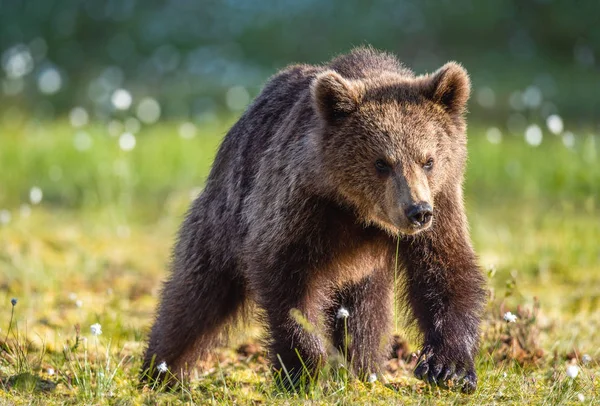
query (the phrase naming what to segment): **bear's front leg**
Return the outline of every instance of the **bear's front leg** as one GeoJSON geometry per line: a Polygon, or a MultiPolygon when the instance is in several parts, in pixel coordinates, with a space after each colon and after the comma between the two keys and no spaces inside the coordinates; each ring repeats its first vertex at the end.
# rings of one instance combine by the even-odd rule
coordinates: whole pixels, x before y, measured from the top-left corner
{"type": "Polygon", "coordinates": [[[316,379],[320,369],[326,361],[326,351],[323,343],[316,333],[313,317],[309,317],[305,312],[292,305],[286,305],[277,310],[271,309],[267,310],[271,341],[269,347],[269,353],[276,381],[279,386],[287,390],[295,390],[302,391],[308,389],[308,385],[316,379]]]}
{"type": "Polygon", "coordinates": [[[326,348],[318,332],[322,319],[322,310],[328,297],[324,287],[317,282],[308,265],[304,262],[308,256],[303,256],[301,250],[297,252],[285,252],[277,256],[282,261],[273,261],[272,265],[263,264],[255,267],[249,273],[252,278],[252,285],[258,305],[264,310],[269,330],[269,355],[276,382],[282,389],[301,391],[308,389],[308,384],[315,380],[321,368],[326,361],[326,348]]]}
{"type": "Polygon", "coordinates": [[[474,366],[474,357],[478,349],[480,316],[485,300],[484,279],[476,263],[476,258],[470,243],[466,219],[462,205],[462,196],[458,191],[455,197],[442,195],[437,197],[433,226],[428,230],[414,236],[402,237],[400,241],[402,258],[405,264],[407,275],[407,296],[419,326],[424,336],[424,345],[415,372],[416,376],[433,384],[445,385],[447,381],[451,380],[459,384],[464,392],[470,393],[476,389],[477,378],[474,366]]]}
{"type": "Polygon", "coordinates": [[[335,300],[328,312],[332,340],[334,345],[346,359],[352,369],[361,380],[371,380],[379,373],[386,356],[389,352],[389,340],[391,325],[391,310],[393,306],[392,296],[393,286],[393,273],[386,269],[375,269],[372,274],[355,283],[350,283],[337,291],[335,296],[335,300]]]}

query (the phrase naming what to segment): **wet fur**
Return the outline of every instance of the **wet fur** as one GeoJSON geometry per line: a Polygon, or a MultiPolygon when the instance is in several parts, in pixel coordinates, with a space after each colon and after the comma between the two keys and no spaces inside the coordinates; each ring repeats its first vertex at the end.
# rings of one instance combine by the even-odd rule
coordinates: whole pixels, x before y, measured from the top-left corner
{"type": "Polygon", "coordinates": [[[424,337],[424,352],[416,375],[441,384],[443,374],[463,373],[468,391],[477,384],[472,360],[477,351],[480,312],[484,301],[483,281],[470,241],[461,195],[466,149],[464,110],[469,91],[467,73],[454,63],[433,75],[417,77],[392,56],[362,47],[323,66],[295,65],[275,75],[223,140],[202,194],[193,203],[182,223],[173,253],[170,277],[165,284],[143,362],[144,378],[157,378],[160,373],[150,367],[164,361],[175,374],[184,376],[198,358],[214,345],[224,328],[240,315],[251,300],[263,310],[270,337],[269,353],[274,370],[281,371],[282,363],[294,378],[303,370],[297,352],[311,371],[316,371],[327,359],[327,348],[320,335],[306,330],[289,313],[297,308],[312,325],[326,327],[324,332],[338,348],[343,348],[345,327],[351,336],[348,352],[353,369],[362,379],[378,371],[386,354],[391,321],[396,246],[406,281],[406,301],[424,337]],[[396,236],[395,228],[379,218],[390,210],[389,203],[378,203],[381,196],[369,162],[374,151],[384,150],[398,164],[398,177],[408,185],[427,182],[435,209],[433,226],[418,234],[396,236]],[[442,170],[426,180],[407,164],[421,148],[436,151],[442,170]],[[341,305],[350,311],[346,328],[336,315],[341,305]],[[430,131],[444,135],[423,139],[420,134],[430,131]]]}

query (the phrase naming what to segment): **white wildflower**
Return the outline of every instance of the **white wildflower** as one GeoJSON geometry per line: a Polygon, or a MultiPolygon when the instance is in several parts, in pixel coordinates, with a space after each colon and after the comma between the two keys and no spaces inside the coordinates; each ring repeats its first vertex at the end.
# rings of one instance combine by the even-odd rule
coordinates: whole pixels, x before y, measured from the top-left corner
{"type": "Polygon", "coordinates": [[[102,328],[100,324],[98,323],[96,323],[92,325],[90,327],[92,335],[97,336],[98,336],[102,334],[102,328]]]}
{"type": "Polygon", "coordinates": [[[55,374],[55,370],[52,368],[48,368],[47,372],[49,376],[50,375],[54,375],[55,374]]]}
{"type": "Polygon", "coordinates": [[[158,363],[157,370],[161,373],[165,373],[169,370],[168,369],[167,365],[165,361],[164,361],[159,364],[158,363]]]}
{"type": "Polygon", "coordinates": [[[580,402],[584,402],[585,400],[585,396],[581,393],[579,393],[578,392],[577,397],[580,402]]]}
{"type": "Polygon", "coordinates": [[[573,379],[575,379],[577,376],[579,372],[579,367],[576,365],[569,365],[567,368],[566,372],[567,376],[573,379]]]}
{"type": "Polygon", "coordinates": [[[503,317],[506,322],[509,323],[515,323],[518,317],[510,312],[506,312],[503,317]]]}
{"type": "Polygon", "coordinates": [[[370,374],[368,380],[369,383],[373,383],[377,381],[377,375],[373,373],[374,374],[370,374]]]}
{"type": "Polygon", "coordinates": [[[345,319],[349,317],[349,312],[346,308],[342,307],[341,306],[337,313],[337,316],[335,316],[339,319],[345,319]]]}

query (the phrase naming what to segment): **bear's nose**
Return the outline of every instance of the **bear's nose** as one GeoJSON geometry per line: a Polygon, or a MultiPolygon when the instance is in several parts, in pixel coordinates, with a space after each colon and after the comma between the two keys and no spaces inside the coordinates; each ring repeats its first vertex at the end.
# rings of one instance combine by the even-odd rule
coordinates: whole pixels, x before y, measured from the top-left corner
{"type": "Polygon", "coordinates": [[[425,202],[421,202],[416,204],[411,205],[408,209],[405,210],[405,213],[408,219],[413,225],[418,227],[422,227],[426,225],[431,221],[433,214],[433,210],[430,204],[425,202]]]}

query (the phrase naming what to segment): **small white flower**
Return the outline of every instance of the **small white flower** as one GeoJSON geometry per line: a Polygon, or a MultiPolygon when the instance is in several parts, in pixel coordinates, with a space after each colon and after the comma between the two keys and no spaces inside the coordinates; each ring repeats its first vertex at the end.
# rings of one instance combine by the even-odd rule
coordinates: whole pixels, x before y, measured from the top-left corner
{"type": "Polygon", "coordinates": [[[341,306],[337,313],[337,316],[335,316],[339,319],[345,319],[349,317],[349,312],[346,308],[342,307],[341,306]]]}
{"type": "Polygon", "coordinates": [[[369,383],[373,383],[377,381],[377,375],[373,373],[374,374],[370,374],[368,380],[369,383]]]}
{"type": "Polygon", "coordinates": [[[53,368],[48,368],[47,372],[49,376],[50,375],[54,375],[55,372],[53,368]]]}
{"type": "Polygon", "coordinates": [[[518,317],[510,312],[506,312],[503,317],[506,322],[509,323],[515,323],[518,317]]]}
{"type": "Polygon", "coordinates": [[[585,397],[582,393],[578,393],[577,397],[580,402],[584,402],[585,401],[585,397]]]}
{"type": "Polygon", "coordinates": [[[503,378],[507,378],[508,375],[507,372],[503,372],[503,378]]]}
{"type": "Polygon", "coordinates": [[[167,365],[165,361],[164,361],[159,364],[158,363],[157,370],[161,373],[165,373],[169,370],[168,369],[167,365]]]}
{"type": "Polygon", "coordinates": [[[569,365],[566,370],[567,376],[573,379],[575,379],[577,376],[579,372],[579,367],[576,365],[569,365]]]}
{"type": "Polygon", "coordinates": [[[92,335],[97,336],[98,336],[102,334],[102,328],[100,324],[98,323],[96,323],[92,325],[90,327],[92,335]]]}
{"type": "Polygon", "coordinates": [[[584,365],[585,365],[589,364],[592,360],[591,356],[587,354],[584,354],[582,357],[582,361],[584,365]]]}
{"type": "Polygon", "coordinates": [[[81,308],[83,305],[83,301],[79,299],[78,298],[75,302],[76,307],[81,308]]]}

